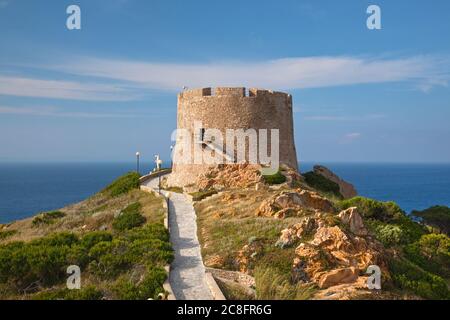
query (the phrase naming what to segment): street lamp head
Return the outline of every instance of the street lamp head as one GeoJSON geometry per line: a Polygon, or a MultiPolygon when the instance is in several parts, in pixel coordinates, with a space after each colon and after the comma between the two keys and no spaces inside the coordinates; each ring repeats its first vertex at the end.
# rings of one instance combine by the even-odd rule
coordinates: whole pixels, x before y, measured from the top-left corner
{"type": "Polygon", "coordinates": [[[140,152],[136,152],[136,156],[140,156],[140,152]]]}

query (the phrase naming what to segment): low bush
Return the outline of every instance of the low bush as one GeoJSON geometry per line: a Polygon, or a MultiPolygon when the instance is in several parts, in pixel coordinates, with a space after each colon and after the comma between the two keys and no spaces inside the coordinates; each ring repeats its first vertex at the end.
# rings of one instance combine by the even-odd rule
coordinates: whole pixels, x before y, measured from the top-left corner
{"type": "Polygon", "coordinates": [[[103,190],[102,193],[103,193],[112,197],[115,197],[128,192],[134,189],[139,188],[140,184],[139,180],[140,176],[137,172],[132,172],[120,177],[103,190]]]}
{"type": "Polygon", "coordinates": [[[446,206],[434,206],[422,211],[412,211],[411,215],[421,218],[424,223],[431,226],[435,228],[440,232],[450,235],[450,208],[446,206]]]}
{"type": "Polygon", "coordinates": [[[140,203],[136,202],[128,206],[121,212],[119,216],[115,218],[112,225],[114,230],[123,231],[138,227],[143,225],[146,220],[144,216],[140,213],[141,206],[140,203]]]}
{"type": "Polygon", "coordinates": [[[112,289],[115,294],[117,299],[124,300],[147,300],[150,298],[154,299],[158,299],[158,294],[165,294],[165,290],[164,290],[162,285],[166,279],[167,275],[164,269],[157,267],[150,267],[146,272],[143,280],[138,282],[132,281],[129,277],[125,275],[119,278],[113,285],[112,289]]]}
{"type": "Polygon", "coordinates": [[[46,225],[54,223],[56,220],[65,216],[65,213],[64,213],[60,211],[49,211],[51,212],[47,212],[41,213],[35,217],[32,221],[32,225],[35,226],[46,225]]]}
{"type": "MultiPolygon", "coordinates": [[[[68,266],[74,264],[80,266],[84,272],[101,280],[112,279],[126,273],[135,266],[144,266],[150,270],[159,270],[163,266],[173,260],[173,252],[170,245],[168,232],[162,224],[150,224],[143,227],[132,229],[113,235],[107,232],[92,232],[80,237],[72,233],[66,232],[50,235],[27,243],[23,242],[16,242],[0,245],[0,287],[9,292],[17,294],[31,293],[64,283],[67,277],[66,271],[68,266]]],[[[87,299],[101,295],[89,290],[81,291],[76,290],[68,292],[59,292],[49,291],[33,298],[58,299],[87,299]]],[[[156,287],[156,283],[161,286],[164,281],[157,271],[148,272],[145,287],[138,289],[147,294],[156,287]]]]}
{"type": "Polygon", "coordinates": [[[264,182],[270,185],[275,185],[284,183],[287,179],[279,170],[278,172],[272,175],[263,175],[264,182]]]}
{"type": "Polygon", "coordinates": [[[399,226],[381,222],[376,220],[366,220],[366,224],[369,229],[376,237],[380,241],[387,247],[392,247],[390,246],[398,245],[405,241],[404,237],[405,238],[403,230],[399,226]]]}
{"type": "Polygon", "coordinates": [[[104,242],[100,242],[93,246],[89,251],[90,262],[89,263],[89,271],[103,279],[111,279],[116,277],[130,268],[133,262],[128,252],[130,244],[124,240],[115,239],[112,241],[104,242]]]}
{"type": "Polygon", "coordinates": [[[60,289],[55,290],[43,291],[33,295],[31,298],[33,300],[98,300],[102,299],[104,295],[102,291],[98,290],[95,286],[87,286],[78,290],[60,289]]]}
{"type": "Polygon", "coordinates": [[[399,258],[397,259],[393,259],[389,262],[389,266],[394,284],[401,289],[410,291],[426,299],[450,299],[450,293],[448,289],[447,284],[443,278],[426,271],[410,261],[404,258],[399,258]]]}
{"type": "Polygon", "coordinates": [[[404,251],[407,258],[425,270],[439,275],[446,278],[450,278],[450,239],[448,236],[441,234],[429,234],[421,237],[422,238],[418,241],[405,247],[404,251]]]}
{"type": "Polygon", "coordinates": [[[18,242],[5,245],[0,247],[0,283],[9,283],[15,291],[22,292],[33,283],[40,286],[49,286],[55,284],[64,278],[67,265],[66,258],[70,247],[66,246],[51,246],[47,244],[40,244],[34,243],[26,244],[18,242]]]}
{"type": "Polygon", "coordinates": [[[405,214],[401,208],[397,204],[393,202],[383,202],[367,198],[361,197],[354,197],[354,198],[343,200],[337,203],[341,210],[347,209],[351,207],[358,207],[360,214],[365,218],[370,218],[385,222],[390,222],[395,219],[405,214]]]}
{"type": "Polygon", "coordinates": [[[323,192],[327,194],[331,194],[335,196],[340,199],[342,199],[342,196],[340,192],[340,188],[338,184],[328,179],[321,175],[311,171],[304,174],[303,175],[304,179],[305,177],[305,182],[311,187],[319,191],[323,192]]]}
{"type": "Polygon", "coordinates": [[[7,239],[7,238],[11,237],[17,233],[17,230],[7,230],[5,231],[0,231],[0,241],[3,240],[7,239]]]}
{"type": "Polygon", "coordinates": [[[415,222],[402,211],[400,207],[393,202],[383,202],[362,197],[355,197],[355,198],[339,201],[337,205],[342,210],[352,207],[358,207],[358,210],[364,219],[368,227],[377,238],[387,246],[402,245],[412,243],[419,240],[421,236],[427,232],[423,226],[415,222]]]}
{"type": "Polygon", "coordinates": [[[84,248],[89,249],[90,249],[95,245],[100,242],[107,242],[112,241],[113,237],[111,233],[104,231],[96,231],[85,234],[81,240],[81,244],[84,248]]]}

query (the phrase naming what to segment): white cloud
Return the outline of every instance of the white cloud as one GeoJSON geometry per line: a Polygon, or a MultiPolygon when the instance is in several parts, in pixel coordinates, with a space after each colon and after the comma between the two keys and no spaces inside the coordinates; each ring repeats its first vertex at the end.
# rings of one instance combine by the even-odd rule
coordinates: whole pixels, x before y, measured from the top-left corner
{"type": "Polygon", "coordinates": [[[102,84],[96,83],[67,81],[49,80],[21,77],[0,76],[0,95],[9,95],[27,97],[34,97],[51,98],[75,100],[100,101],[126,101],[139,99],[138,95],[123,87],[116,85],[102,84]]]}
{"type": "Polygon", "coordinates": [[[305,57],[280,59],[257,62],[204,63],[200,64],[166,63],[141,62],[90,58],[79,59],[67,64],[49,66],[53,69],[85,76],[92,76],[131,82],[153,89],[161,89],[178,90],[184,86],[193,87],[224,86],[239,86],[269,88],[286,90],[374,83],[399,82],[412,82],[418,87],[426,85],[426,89],[438,85],[447,85],[450,69],[450,59],[432,56],[415,56],[406,58],[386,59],[351,57],[339,56],[341,57],[305,57]]]}
{"type": "Polygon", "coordinates": [[[346,134],[341,138],[340,143],[343,144],[348,144],[353,142],[357,140],[361,137],[361,133],[355,132],[346,134]]]}
{"type": "MultiPolygon", "coordinates": [[[[289,91],[295,89],[315,88],[375,83],[409,82],[416,89],[428,92],[435,86],[447,86],[450,70],[450,59],[432,56],[417,56],[408,58],[386,59],[351,57],[305,57],[280,59],[257,62],[231,62],[195,64],[142,62],[92,58],[72,58],[65,63],[59,64],[34,65],[29,67],[45,69],[67,74],[81,76],[82,80],[76,81],[42,79],[27,77],[0,75],[0,95],[9,95],[29,97],[95,101],[126,101],[142,99],[148,90],[161,90],[180,91],[183,86],[192,87],[242,86],[264,88],[289,91]]],[[[310,120],[339,120],[339,117],[318,117],[310,117],[310,120]]]]}

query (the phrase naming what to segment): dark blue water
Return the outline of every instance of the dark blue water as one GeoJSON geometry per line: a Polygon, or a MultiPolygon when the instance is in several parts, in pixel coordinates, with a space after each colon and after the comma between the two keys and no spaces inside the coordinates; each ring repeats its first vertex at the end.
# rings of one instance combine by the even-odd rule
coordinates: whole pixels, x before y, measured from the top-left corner
{"type": "MultiPolygon", "coordinates": [[[[60,208],[64,206],[84,199],[102,189],[109,183],[119,176],[129,171],[135,170],[135,163],[86,163],[82,164],[0,164],[0,224],[28,217],[40,212],[60,208]]],[[[357,164],[323,163],[341,177],[354,184],[360,194],[372,198],[385,201],[392,200],[398,203],[405,211],[409,212],[414,209],[423,209],[437,204],[450,206],[450,164],[357,164]]],[[[313,163],[301,163],[302,172],[312,169],[313,163]]],[[[151,168],[151,164],[144,165],[141,171],[148,172],[151,168]]]]}
{"type": "MultiPolygon", "coordinates": [[[[354,185],[360,195],[383,201],[394,201],[408,213],[413,209],[422,210],[434,205],[443,205],[450,206],[450,164],[361,164],[325,163],[323,164],[329,168],[338,175],[354,185]]],[[[312,169],[313,163],[303,163],[300,169],[304,172],[312,169]]]]}
{"type": "MultiPolygon", "coordinates": [[[[119,176],[136,169],[136,163],[91,163],[63,164],[0,164],[0,224],[28,217],[42,211],[57,209],[84,199],[99,191],[119,176]]],[[[152,168],[145,164],[140,167],[147,172],[152,168]]]]}

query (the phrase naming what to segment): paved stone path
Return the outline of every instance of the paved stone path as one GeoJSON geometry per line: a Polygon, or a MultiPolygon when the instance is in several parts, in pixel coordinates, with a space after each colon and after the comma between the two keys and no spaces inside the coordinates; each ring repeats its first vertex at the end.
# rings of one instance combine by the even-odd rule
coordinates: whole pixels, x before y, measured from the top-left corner
{"type": "MultiPolygon", "coordinates": [[[[205,270],[202,259],[200,249],[200,245],[197,236],[197,230],[196,215],[192,205],[185,195],[173,192],[171,192],[169,207],[169,218],[170,238],[175,255],[174,260],[171,265],[171,270],[169,280],[176,299],[181,300],[212,300],[213,296],[205,280],[205,270]]],[[[154,178],[143,184],[157,190],[158,188],[158,178],[154,178]]],[[[161,191],[166,194],[166,191],[161,191]]]]}

